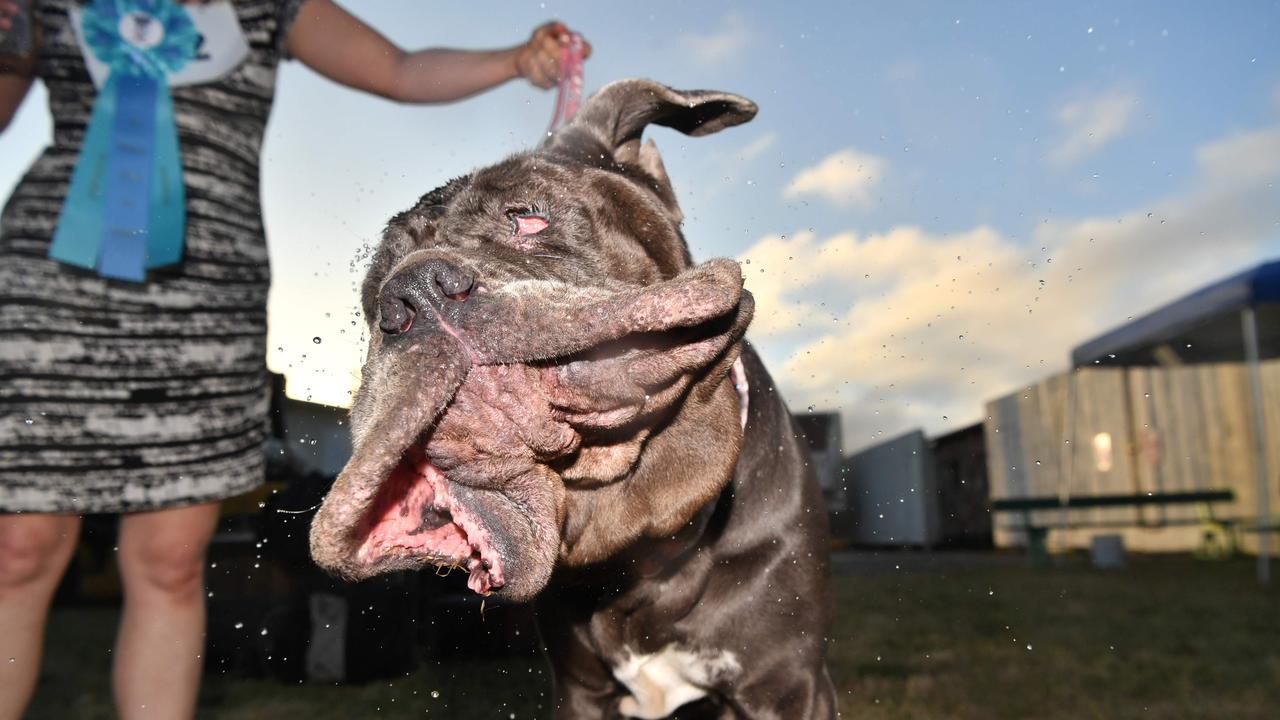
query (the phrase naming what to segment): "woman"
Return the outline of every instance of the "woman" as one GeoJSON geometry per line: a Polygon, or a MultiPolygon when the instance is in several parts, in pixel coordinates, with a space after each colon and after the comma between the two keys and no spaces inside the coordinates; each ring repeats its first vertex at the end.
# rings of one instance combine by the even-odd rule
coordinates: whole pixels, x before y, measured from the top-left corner
{"type": "MultiPolygon", "coordinates": [[[[221,499],[252,489],[262,481],[267,395],[265,381],[266,304],[269,275],[257,184],[260,145],[272,99],[276,64],[288,56],[343,84],[403,103],[455,101],[521,76],[542,89],[554,85],[567,30],[555,22],[540,26],[525,44],[508,49],[476,52],[444,49],[404,52],[329,0],[256,0],[190,5],[189,17],[212,23],[220,12],[230,28],[199,28],[200,52],[219,44],[211,35],[229,34],[228,65],[193,83],[179,84],[167,75],[180,157],[185,220],[180,263],[146,269],[144,282],[132,282],[49,257],[70,182],[98,97],[86,57],[100,58],[79,18],[112,10],[102,0],[35,0],[34,20],[43,31],[34,76],[0,73],[0,132],[7,126],[36,76],[46,84],[54,123],[53,142],[17,186],[0,219],[0,720],[19,718],[36,683],[47,606],[74,549],[82,513],[122,513],[117,553],[126,600],[113,659],[113,691],[121,717],[189,718],[194,713],[200,673],[204,622],[203,566],[221,499]]],[[[139,19],[134,40],[119,36],[143,49],[161,40],[139,19]]],[[[18,11],[12,0],[0,0],[0,31],[18,11]]],[[[146,11],[160,14],[155,0],[130,0],[146,11]]]]}

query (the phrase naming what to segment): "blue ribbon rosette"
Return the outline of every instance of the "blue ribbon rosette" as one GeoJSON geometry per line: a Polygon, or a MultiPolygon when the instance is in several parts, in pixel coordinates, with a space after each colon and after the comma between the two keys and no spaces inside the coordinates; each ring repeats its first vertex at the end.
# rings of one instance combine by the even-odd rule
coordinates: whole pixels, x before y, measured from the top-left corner
{"type": "Polygon", "coordinates": [[[142,282],[148,269],[178,262],[182,257],[185,228],[185,195],[176,128],[167,77],[194,59],[200,36],[187,10],[167,0],[95,0],[81,12],[81,35],[96,58],[110,68],[108,78],[97,96],[49,253],[54,260],[94,270],[105,277],[142,282]]]}

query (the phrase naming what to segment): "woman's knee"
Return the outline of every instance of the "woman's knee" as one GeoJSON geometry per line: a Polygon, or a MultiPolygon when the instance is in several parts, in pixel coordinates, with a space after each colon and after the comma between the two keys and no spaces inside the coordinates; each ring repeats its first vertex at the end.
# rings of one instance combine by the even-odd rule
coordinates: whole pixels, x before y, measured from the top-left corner
{"type": "Polygon", "coordinates": [[[126,592],[160,594],[180,598],[198,597],[202,589],[206,551],[216,516],[216,508],[211,512],[200,512],[198,507],[139,516],[126,516],[122,523],[119,553],[119,561],[126,592]]]}
{"type": "Polygon", "coordinates": [[[0,515],[0,589],[13,589],[61,575],[74,547],[79,525],[78,518],[46,515],[0,515]]]}
{"type": "Polygon", "coordinates": [[[202,587],[205,550],[204,545],[184,544],[167,544],[163,542],[143,542],[140,547],[120,548],[120,561],[126,592],[137,591],[159,593],[176,597],[183,597],[198,594],[202,587]]]}

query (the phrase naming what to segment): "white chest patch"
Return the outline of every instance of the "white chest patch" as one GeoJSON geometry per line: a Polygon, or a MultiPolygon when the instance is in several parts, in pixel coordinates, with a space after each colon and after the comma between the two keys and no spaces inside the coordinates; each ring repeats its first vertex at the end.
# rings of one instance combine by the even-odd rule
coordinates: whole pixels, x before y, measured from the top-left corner
{"type": "Polygon", "coordinates": [[[672,644],[653,654],[637,654],[629,648],[624,648],[622,659],[614,666],[613,674],[632,694],[621,701],[619,709],[624,716],[649,720],[667,717],[682,705],[706,696],[711,686],[739,674],[741,667],[735,655],[727,651],[711,652],[686,650],[672,644]]]}

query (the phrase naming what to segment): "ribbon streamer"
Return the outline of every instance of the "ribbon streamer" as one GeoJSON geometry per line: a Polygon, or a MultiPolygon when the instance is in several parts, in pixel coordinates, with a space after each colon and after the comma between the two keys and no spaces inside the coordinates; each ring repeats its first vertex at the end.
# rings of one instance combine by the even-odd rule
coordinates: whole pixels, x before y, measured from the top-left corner
{"type": "Polygon", "coordinates": [[[104,277],[143,282],[146,270],[180,261],[185,230],[185,193],[171,96],[166,77],[193,60],[200,37],[187,11],[169,0],[96,0],[81,12],[81,28],[87,47],[111,70],[95,102],[48,256],[56,260],[94,270],[104,277]]]}

